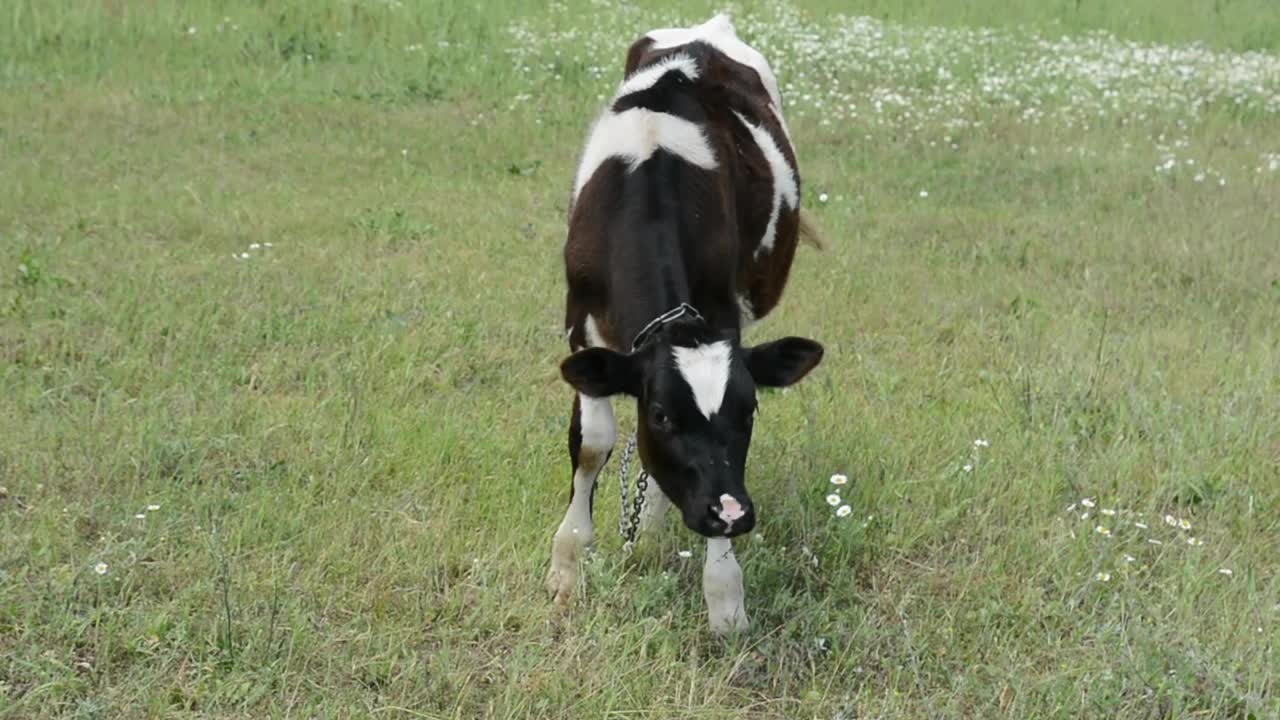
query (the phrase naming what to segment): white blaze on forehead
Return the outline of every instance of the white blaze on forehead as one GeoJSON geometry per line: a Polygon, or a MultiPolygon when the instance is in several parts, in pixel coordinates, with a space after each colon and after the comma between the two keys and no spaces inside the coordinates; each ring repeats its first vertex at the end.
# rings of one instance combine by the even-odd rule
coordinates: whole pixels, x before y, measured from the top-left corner
{"type": "Polygon", "coordinates": [[[753,139],[763,154],[770,168],[773,182],[773,195],[770,215],[763,237],[755,252],[757,256],[772,249],[775,242],[778,221],[781,211],[781,206],[785,202],[788,208],[798,208],[798,188],[795,176],[791,166],[767,129],[759,125],[752,124],[747,118],[735,111],[736,117],[751,134],[753,139]]]}
{"type": "Polygon", "coordinates": [[[661,148],[698,167],[709,170],[717,168],[715,153],[701,127],[697,124],[678,117],[641,108],[633,108],[620,113],[605,112],[593,128],[580,161],[573,192],[575,203],[584,185],[589,181],[601,164],[611,157],[620,157],[629,163],[628,171],[633,171],[661,148]]]}
{"type": "Polygon", "coordinates": [[[729,379],[731,358],[731,346],[726,340],[691,348],[675,346],[672,350],[677,369],[693,392],[696,405],[702,414],[708,419],[719,410],[723,400],[729,379]]]}

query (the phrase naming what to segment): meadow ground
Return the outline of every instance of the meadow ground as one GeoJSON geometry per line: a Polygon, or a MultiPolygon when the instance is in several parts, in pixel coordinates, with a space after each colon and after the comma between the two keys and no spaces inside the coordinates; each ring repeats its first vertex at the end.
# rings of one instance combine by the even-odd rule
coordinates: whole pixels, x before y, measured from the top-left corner
{"type": "Polygon", "coordinates": [[[809,335],[827,344],[826,362],[799,387],[763,397],[748,479],[763,514],[757,535],[738,543],[754,628],[726,642],[708,636],[700,591],[701,544],[677,525],[627,559],[619,551],[612,474],[597,497],[598,546],[567,616],[554,612],[541,583],[568,487],[560,251],[571,168],[589,122],[618,79],[623,47],[643,29],[707,18],[710,4],[670,2],[644,10],[582,0],[547,5],[353,0],[95,2],[10,0],[0,17],[0,717],[753,718],[1043,717],[1278,718],[1280,713],[1280,8],[1272,2],[807,1],[737,5],[738,30],[776,63],[805,180],[804,202],[831,240],[829,251],[800,253],[783,306],[750,336],[809,335]],[[835,488],[852,512],[838,517],[826,497],[835,488]]]}

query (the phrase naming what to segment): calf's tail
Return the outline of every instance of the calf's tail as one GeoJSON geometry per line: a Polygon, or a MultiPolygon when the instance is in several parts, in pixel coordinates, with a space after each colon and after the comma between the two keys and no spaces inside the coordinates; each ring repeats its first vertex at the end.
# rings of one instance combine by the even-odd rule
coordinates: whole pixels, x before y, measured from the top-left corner
{"type": "Polygon", "coordinates": [[[803,209],[799,210],[799,227],[798,231],[800,240],[810,245],[820,251],[825,250],[828,244],[825,238],[812,220],[810,214],[803,209]]]}

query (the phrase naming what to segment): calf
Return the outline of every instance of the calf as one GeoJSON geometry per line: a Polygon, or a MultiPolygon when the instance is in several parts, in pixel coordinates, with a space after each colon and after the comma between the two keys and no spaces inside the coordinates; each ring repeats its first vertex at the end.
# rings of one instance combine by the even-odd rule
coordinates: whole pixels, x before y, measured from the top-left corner
{"type": "Polygon", "coordinates": [[[651,31],[629,48],[622,85],[589,134],[575,177],[565,251],[567,294],[566,330],[572,353],[561,365],[562,376],[576,390],[568,439],[573,475],[569,507],[555,535],[547,584],[559,603],[567,600],[575,581],[579,549],[593,541],[592,500],[597,477],[615,446],[616,428],[611,396],[628,395],[637,401],[637,447],[644,467],[657,482],[647,492],[642,528],[652,526],[670,503],[677,506],[687,527],[708,538],[703,586],[712,630],[720,632],[747,627],[741,575],[729,538],[751,531],[757,518],[744,478],[759,386],[784,387],[802,378],[822,360],[823,346],[808,339],[789,337],[752,347],[741,345],[741,327],[767,314],[780,299],[801,234],[798,170],[785,123],[776,79],[764,57],[740,40],[723,14],[697,27],[651,31]]]}

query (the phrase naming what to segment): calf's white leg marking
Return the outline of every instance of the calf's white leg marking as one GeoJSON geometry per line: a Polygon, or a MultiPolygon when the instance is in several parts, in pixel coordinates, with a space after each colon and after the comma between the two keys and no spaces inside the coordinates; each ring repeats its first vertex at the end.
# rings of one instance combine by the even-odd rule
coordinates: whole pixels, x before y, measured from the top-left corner
{"type": "Polygon", "coordinates": [[[756,320],[754,312],[749,299],[746,295],[738,295],[737,300],[740,312],[741,324],[744,329],[753,324],[756,320]]]}
{"type": "Polygon", "coordinates": [[[652,532],[658,529],[670,505],[670,501],[658,485],[656,480],[651,475],[644,494],[644,504],[641,511],[640,522],[640,531],[646,533],[652,532]]]}
{"type": "Polygon", "coordinates": [[[587,314],[584,324],[584,333],[588,347],[608,347],[601,334],[597,323],[593,315],[587,314]]]}
{"type": "Polygon", "coordinates": [[[616,424],[611,401],[606,398],[593,398],[580,394],[580,423],[582,440],[578,466],[573,475],[573,496],[565,515],[554,536],[550,567],[546,581],[548,591],[554,594],[557,603],[565,603],[571,594],[577,575],[577,561],[580,550],[594,541],[591,507],[591,494],[599,474],[616,440],[616,424]]]}
{"type": "Polygon", "coordinates": [[[722,403],[730,373],[731,347],[727,340],[690,348],[675,346],[672,350],[677,369],[693,392],[696,405],[704,416],[709,419],[714,413],[718,412],[722,403]]]}
{"type": "Polygon", "coordinates": [[[741,569],[734,555],[731,540],[721,537],[707,539],[706,556],[703,572],[703,586],[710,628],[716,635],[738,630],[745,630],[750,624],[746,613],[741,569]]]}

